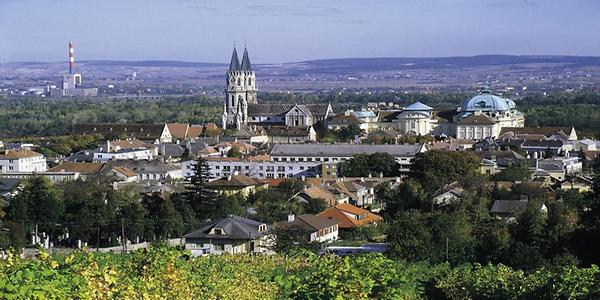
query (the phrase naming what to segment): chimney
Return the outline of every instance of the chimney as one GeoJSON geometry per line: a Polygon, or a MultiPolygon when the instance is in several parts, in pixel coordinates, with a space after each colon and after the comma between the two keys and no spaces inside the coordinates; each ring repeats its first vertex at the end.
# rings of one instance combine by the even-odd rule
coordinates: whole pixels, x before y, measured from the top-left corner
{"type": "Polygon", "coordinates": [[[306,179],[306,178],[303,174],[301,177],[302,182],[303,181],[307,180],[306,179]]]}
{"type": "Polygon", "coordinates": [[[232,176],[230,175],[227,176],[227,181],[231,181],[232,180],[232,176]]]}
{"type": "Polygon", "coordinates": [[[290,222],[290,223],[295,221],[295,215],[293,214],[288,214],[288,222],[290,222]]]}
{"type": "Polygon", "coordinates": [[[365,182],[365,181],[364,177],[361,177],[360,180],[361,182],[365,182]]]}
{"type": "Polygon", "coordinates": [[[71,42],[69,42],[69,74],[73,75],[74,71],[75,62],[74,57],[74,44],[71,42]]]}

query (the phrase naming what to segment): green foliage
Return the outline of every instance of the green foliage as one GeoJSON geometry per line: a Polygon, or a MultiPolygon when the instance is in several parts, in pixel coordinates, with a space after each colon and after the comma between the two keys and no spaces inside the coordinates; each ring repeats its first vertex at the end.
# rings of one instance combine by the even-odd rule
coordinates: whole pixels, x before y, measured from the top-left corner
{"type": "MultiPolygon", "coordinates": [[[[0,99],[0,131],[3,137],[46,136],[64,135],[69,134],[74,123],[149,123],[188,122],[194,124],[200,124],[208,122],[218,122],[222,111],[221,99],[210,98],[205,96],[194,96],[196,97],[163,98],[159,100],[128,100],[124,101],[104,99],[28,99],[0,99]]],[[[65,146],[73,146],[68,142],[65,146]]],[[[60,148],[66,151],[67,147],[60,148]]]]}
{"type": "Polygon", "coordinates": [[[373,176],[378,176],[382,174],[387,177],[392,176],[397,176],[399,173],[399,166],[391,155],[387,153],[375,153],[373,154],[359,154],[348,160],[339,163],[339,171],[341,176],[354,177],[365,177],[370,174],[373,176]]]}
{"type": "Polygon", "coordinates": [[[416,179],[430,192],[435,191],[441,188],[445,185],[458,180],[462,180],[466,177],[476,176],[480,161],[477,156],[471,153],[463,151],[446,151],[434,150],[417,154],[412,164],[411,169],[416,179]]]}
{"type": "Polygon", "coordinates": [[[531,179],[532,172],[525,166],[518,165],[514,165],[507,168],[492,176],[492,179],[496,181],[506,181],[513,182],[522,181],[526,181],[531,179]]]}
{"type": "Polygon", "coordinates": [[[379,254],[362,255],[345,257],[331,256],[317,256],[299,252],[297,256],[285,258],[281,256],[233,256],[191,257],[187,251],[160,246],[124,254],[103,254],[77,251],[66,256],[51,256],[43,251],[34,259],[24,259],[10,252],[7,258],[0,261],[0,298],[5,299],[244,299],[499,299],[597,299],[600,295],[600,271],[598,267],[580,268],[573,266],[559,266],[555,268],[539,268],[528,274],[503,265],[468,265],[452,268],[447,264],[410,263],[390,260],[379,254]]]}
{"type": "Polygon", "coordinates": [[[217,213],[219,203],[214,191],[208,187],[208,181],[210,174],[208,163],[205,158],[199,157],[193,167],[193,175],[190,177],[189,182],[186,187],[186,190],[183,194],[187,203],[193,210],[197,219],[201,222],[214,218],[217,213]]]}

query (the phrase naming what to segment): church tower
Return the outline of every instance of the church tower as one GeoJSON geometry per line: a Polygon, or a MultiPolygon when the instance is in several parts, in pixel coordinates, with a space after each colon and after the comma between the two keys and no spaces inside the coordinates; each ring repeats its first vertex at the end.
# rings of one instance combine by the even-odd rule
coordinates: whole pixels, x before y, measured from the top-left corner
{"type": "Polygon", "coordinates": [[[248,123],[248,104],[257,104],[257,90],[255,74],[252,68],[247,50],[245,48],[241,64],[240,64],[236,48],[234,46],[229,68],[227,72],[227,81],[225,93],[226,96],[224,104],[223,123],[223,128],[229,128],[240,129],[248,123]]]}

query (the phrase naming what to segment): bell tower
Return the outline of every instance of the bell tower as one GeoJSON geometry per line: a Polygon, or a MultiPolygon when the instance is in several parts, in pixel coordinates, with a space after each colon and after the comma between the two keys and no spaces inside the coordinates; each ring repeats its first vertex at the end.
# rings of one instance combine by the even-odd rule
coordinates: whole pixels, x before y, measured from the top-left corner
{"type": "Polygon", "coordinates": [[[223,123],[223,128],[231,128],[240,129],[248,123],[248,104],[257,104],[257,96],[256,77],[251,65],[247,49],[244,49],[244,52],[241,64],[240,64],[236,48],[234,47],[228,71],[226,76],[227,80],[225,94],[226,96],[224,104],[223,123]]]}

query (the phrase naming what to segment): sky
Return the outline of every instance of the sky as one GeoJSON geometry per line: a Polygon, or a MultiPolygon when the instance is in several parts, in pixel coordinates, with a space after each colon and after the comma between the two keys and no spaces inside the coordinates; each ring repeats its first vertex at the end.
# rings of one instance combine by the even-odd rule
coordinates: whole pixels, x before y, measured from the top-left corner
{"type": "Polygon", "coordinates": [[[241,49],[247,44],[253,63],[278,63],[330,58],[369,57],[419,57],[464,56],[485,54],[552,55],[581,55],[600,56],[600,1],[596,0],[359,0],[184,0],[0,0],[0,62],[31,61],[61,61],[67,59],[67,42],[75,42],[76,60],[173,60],[228,63],[234,43],[241,49]]]}

